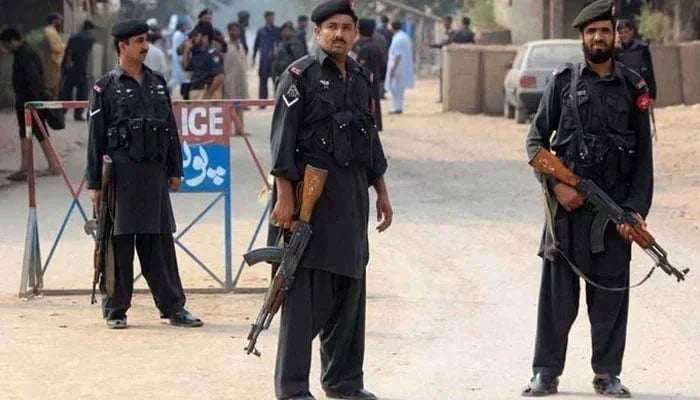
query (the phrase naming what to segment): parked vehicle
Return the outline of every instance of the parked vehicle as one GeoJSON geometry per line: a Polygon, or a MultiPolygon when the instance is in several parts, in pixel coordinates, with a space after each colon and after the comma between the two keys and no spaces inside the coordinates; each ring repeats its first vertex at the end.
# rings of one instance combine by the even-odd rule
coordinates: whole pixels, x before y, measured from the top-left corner
{"type": "Polygon", "coordinates": [[[518,123],[525,123],[531,114],[535,113],[547,84],[553,76],[553,72],[556,67],[566,62],[576,63],[584,60],[581,42],[577,40],[563,39],[552,39],[527,42],[520,47],[512,63],[508,65],[509,71],[504,80],[504,117],[509,118],[515,118],[518,123]]]}

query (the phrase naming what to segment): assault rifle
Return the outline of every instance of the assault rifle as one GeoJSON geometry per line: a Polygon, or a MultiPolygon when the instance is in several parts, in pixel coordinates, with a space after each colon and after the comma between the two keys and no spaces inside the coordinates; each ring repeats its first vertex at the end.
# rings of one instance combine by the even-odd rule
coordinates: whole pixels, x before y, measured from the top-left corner
{"type": "Polygon", "coordinates": [[[292,286],[296,270],[311,237],[312,231],[309,223],[314,208],[323,191],[327,175],[327,171],[307,165],[304,175],[299,218],[293,225],[291,238],[288,245],[283,248],[273,247],[262,248],[251,251],[244,255],[245,261],[251,266],[260,262],[279,263],[279,267],[276,272],[266,293],[263,304],[254,323],[251,328],[247,338],[249,342],[244,350],[249,354],[253,354],[259,357],[260,353],[255,347],[259,334],[264,330],[268,329],[274,316],[284,302],[287,292],[292,286]]]}
{"type": "Polygon", "coordinates": [[[114,169],[113,162],[110,156],[104,154],[102,164],[101,186],[100,193],[100,204],[95,206],[93,210],[93,219],[87,222],[84,227],[86,234],[95,234],[95,246],[93,259],[94,269],[92,287],[91,304],[96,304],[96,286],[98,285],[101,275],[105,276],[105,287],[107,294],[111,296],[113,292],[114,278],[114,263],[111,237],[113,229],[113,183],[114,169]]]}
{"type": "Polygon", "coordinates": [[[685,279],[685,275],[689,272],[689,268],[681,271],[672,266],[667,259],[667,253],[656,241],[634,214],[623,209],[591,180],[578,177],[561,162],[554,154],[543,148],[539,150],[535,157],[528,163],[538,172],[550,176],[574,188],[596,207],[599,212],[607,219],[618,225],[623,223],[632,227],[631,234],[633,241],[643,249],[655,262],[655,266],[660,268],[669,275],[673,275],[679,282],[685,279]]]}

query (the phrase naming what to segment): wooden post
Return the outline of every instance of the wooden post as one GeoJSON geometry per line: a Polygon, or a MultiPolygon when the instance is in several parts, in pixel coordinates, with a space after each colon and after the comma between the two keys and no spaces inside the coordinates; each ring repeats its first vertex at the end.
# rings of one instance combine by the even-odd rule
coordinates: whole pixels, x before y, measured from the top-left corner
{"type": "Polygon", "coordinates": [[[564,0],[550,0],[549,22],[550,28],[550,38],[563,38],[565,34],[564,25],[564,0]]]}

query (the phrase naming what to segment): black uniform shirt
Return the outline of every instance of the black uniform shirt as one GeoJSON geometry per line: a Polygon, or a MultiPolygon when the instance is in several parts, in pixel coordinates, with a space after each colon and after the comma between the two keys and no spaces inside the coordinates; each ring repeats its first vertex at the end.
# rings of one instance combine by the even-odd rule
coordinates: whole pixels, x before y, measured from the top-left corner
{"type": "Polygon", "coordinates": [[[302,179],[304,166],[309,164],[329,171],[324,190],[314,210],[311,222],[313,233],[310,244],[301,262],[302,267],[324,270],[358,279],[362,277],[369,257],[367,235],[369,208],[368,186],[384,175],[387,165],[371,111],[371,74],[351,58],[346,60],[346,78],[327,54],[320,47],[316,54],[304,58],[294,63],[281,75],[276,94],[276,102],[271,131],[272,171],[273,176],[286,178],[294,183],[302,179]],[[339,146],[331,140],[328,134],[337,118],[343,118],[349,113],[354,120],[348,125],[352,135],[361,135],[362,130],[371,131],[371,162],[366,164],[352,162],[341,165],[333,156],[339,146]]]}
{"type": "Polygon", "coordinates": [[[44,84],[42,63],[38,54],[25,43],[13,51],[12,83],[15,96],[15,107],[22,110],[25,102],[42,100],[42,92],[44,84]]]}
{"type": "Polygon", "coordinates": [[[146,233],[151,234],[173,233],[176,229],[169,197],[168,177],[181,177],[183,173],[182,156],[177,127],[172,110],[165,77],[143,65],[143,77],[140,83],[130,76],[119,66],[97,81],[91,93],[89,112],[89,136],[86,177],[88,189],[101,189],[102,156],[106,154],[112,157],[114,164],[115,213],[114,234],[146,233]],[[153,143],[155,129],[159,129],[158,149],[164,149],[164,156],[157,159],[135,160],[132,156],[135,138],[129,139],[129,128],[135,126],[143,126],[143,141],[153,143]],[[131,141],[128,146],[123,143],[131,141]]]}
{"type": "MultiPolygon", "coordinates": [[[[648,114],[642,101],[648,94],[640,76],[623,65],[616,62],[613,75],[601,77],[584,63],[558,68],[546,88],[527,138],[527,151],[529,160],[542,148],[550,149],[570,168],[578,175],[591,179],[624,208],[638,212],[644,217],[648,214],[653,194],[653,175],[652,154],[648,114]],[[579,152],[576,122],[570,95],[571,77],[574,68],[578,69],[581,77],[575,90],[579,105],[578,109],[590,153],[600,153],[600,161],[586,166],[576,157],[579,152]]],[[[567,250],[586,272],[590,272],[590,230],[595,211],[585,206],[570,213],[558,206],[551,208],[557,237],[562,247],[567,250]]],[[[616,266],[629,257],[629,246],[615,231],[610,223],[605,239],[608,252],[621,255],[618,259],[610,262],[616,266]]],[[[550,259],[554,256],[553,243],[549,234],[545,231],[540,251],[550,259]]],[[[598,274],[612,274],[620,272],[606,270],[607,266],[599,266],[598,274]]],[[[546,182],[549,190],[556,181],[549,178],[546,182]]]]}

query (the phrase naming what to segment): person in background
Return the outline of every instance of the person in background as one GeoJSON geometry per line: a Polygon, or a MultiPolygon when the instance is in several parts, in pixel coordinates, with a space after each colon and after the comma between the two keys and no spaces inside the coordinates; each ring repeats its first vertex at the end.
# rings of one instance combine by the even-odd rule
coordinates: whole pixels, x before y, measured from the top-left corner
{"type": "Polygon", "coordinates": [[[656,100],[656,83],[651,53],[648,46],[635,36],[635,31],[634,26],[630,20],[624,19],[620,19],[617,23],[616,29],[619,37],[619,45],[616,47],[615,56],[616,61],[621,62],[632,69],[643,77],[649,87],[651,99],[656,100]]]}
{"type": "MultiPolygon", "coordinates": [[[[28,175],[29,161],[24,145],[26,134],[24,107],[25,102],[45,100],[43,94],[44,90],[43,69],[39,55],[28,45],[18,30],[10,27],[0,33],[0,45],[13,54],[12,82],[15,98],[15,107],[20,139],[22,143],[21,162],[20,169],[6,178],[12,181],[25,181],[28,175]]],[[[51,155],[52,153],[35,118],[32,118],[32,132],[40,144],[49,165],[46,174],[55,175],[59,174],[60,167],[51,155]]],[[[41,123],[45,129],[45,123],[42,117],[41,123]]]]}
{"type": "Polygon", "coordinates": [[[405,90],[414,87],[413,43],[407,34],[402,29],[402,22],[397,20],[392,22],[392,29],[394,33],[390,47],[385,82],[385,89],[391,94],[392,100],[392,109],[389,114],[402,114],[404,105],[404,94],[405,90]]]}
{"type": "Polygon", "coordinates": [[[171,73],[169,83],[170,92],[182,84],[184,79],[184,72],[181,63],[181,57],[177,51],[187,38],[186,30],[187,24],[183,21],[179,21],[178,23],[172,39],[172,47],[170,51],[171,63],[171,73]]]}
{"type": "MultiPolygon", "coordinates": [[[[221,31],[215,28],[213,28],[214,34],[212,44],[216,46],[218,50],[222,53],[227,53],[227,42],[225,37],[221,31]]],[[[203,22],[211,24],[213,26],[213,12],[210,8],[206,8],[200,12],[198,16],[198,22],[203,22]]]]}
{"type": "Polygon", "coordinates": [[[205,99],[222,98],[223,81],[224,81],[223,57],[218,48],[214,43],[214,31],[212,25],[207,22],[199,22],[195,28],[192,40],[185,42],[183,53],[183,65],[185,69],[192,72],[190,88],[190,99],[205,99]]]}
{"type": "Polygon", "coordinates": [[[276,43],[273,55],[272,67],[271,71],[273,80],[276,86],[278,78],[291,63],[304,56],[306,52],[303,44],[297,37],[295,32],[293,22],[287,21],[281,27],[281,34],[282,40],[276,43]]]}
{"type": "Polygon", "coordinates": [[[475,35],[473,31],[471,31],[470,26],[471,21],[469,17],[462,17],[462,28],[455,32],[452,41],[455,43],[462,44],[471,43],[475,43],[475,35]]]}
{"type": "Polygon", "coordinates": [[[255,59],[257,54],[260,53],[260,58],[258,72],[260,80],[259,83],[259,98],[264,99],[268,99],[268,81],[271,77],[272,73],[272,68],[273,56],[275,45],[280,39],[280,29],[274,25],[275,12],[271,11],[264,12],[265,25],[258,30],[255,40],[252,59],[252,65],[255,66],[255,59]]]}
{"type": "Polygon", "coordinates": [[[356,55],[357,62],[369,70],[372,74],[371,90],[372,89],[371,97],[373,101],[372,105],[375,122],[378,131],[383,131],[380,100],[381,94],[381,87],[379,78],[386,72],[386,61],[379,46],[373,40],[373,35],[375,33],[376,22],[371,19],[360,19],[358,22],[359,38],[353,47],[353,51],[356,55]]]}
{"type": "Polygon", "coordinates": [[[302,43],[304,47],[304,54],[308,54],[309,50],[308,51],[307,36],[307,28],[309,19],[307,15],[299,15],[297,19],[296,38],[302,43]]]}
{"type": "MultiPolygon", "coordinates": [[[[247,74],[247,69],[246,54],[241,41],[241,27],[239,22],[230,22],[227,27],[229,36],[228,47],[228,51],[225,56],[224,66],[225,76],[223,93],[225,99],[245,99],[249,98],[247,74]]],[[[234,106],[234,110],[241,123],[240,129],[244,127],[244,107],[238,106],[234,106]]],[[[244,135],[246,131],[240,130],[234,124],[234,135],[244,135]]]]}
{"type": "Polygon", "coordinates": [[[237,16],[238,16],[238,22],[240,26],[241,31],[240,40],[242,46],[245,52],[246,57],[249,52],[249,48],[247,42],[246,30],[249,26],[250,16],[249,12],[245,11],[240,11],[237,16]]]}
{"type": "Polygon", "coordinates": [[[380,26],[376,28],[376,33],[377,32],[382,35],[383,35],[387,43],[387,45],[391,45],[392,38],[394,33],[392,31],[389,26],[389,18],[385,15],[381,15],[380,18],[381,25],[380,26]]]}
{"type": "MultiPolygon", "coordinates": [[[[96,26],[89,19],[83,23],[81,31],[70,37],[67,45],[62,64],[63,77],[60,95],[60,100],[88,100],[88,77],[87,66],[89,57],[96,39],[94,31],[96,26]],[[75,89],[75,97],[73,92],[75,89]]],[[[83,108],[76,108],[73,113],[75,121],[84,121],[83,112],[83,108]]]]}
{"type": "Polygon", "coordinates": [[[48,16],[47,20],[47,24],[44,28],[44,37],[45,39],[42,58],[44,71],[44,81],[45,87],[54,99],[58,98],[60,89],[61,73],[61,65],[63,61],[65,49],[65,45],[61,36],[63,24],[63,18],[58,14],[55,13],[48,16]]]}
{"type": "Polygon", "coordinates": [[[149,49],[144,62],[151,70],[158,72],[164,76],[167,76],[168,66],[167,59],[162,49],[156,44],[162,37],[159,27],[151,27],[149,32],[147,34],[147,40],[149,44],[149,49]]]}

